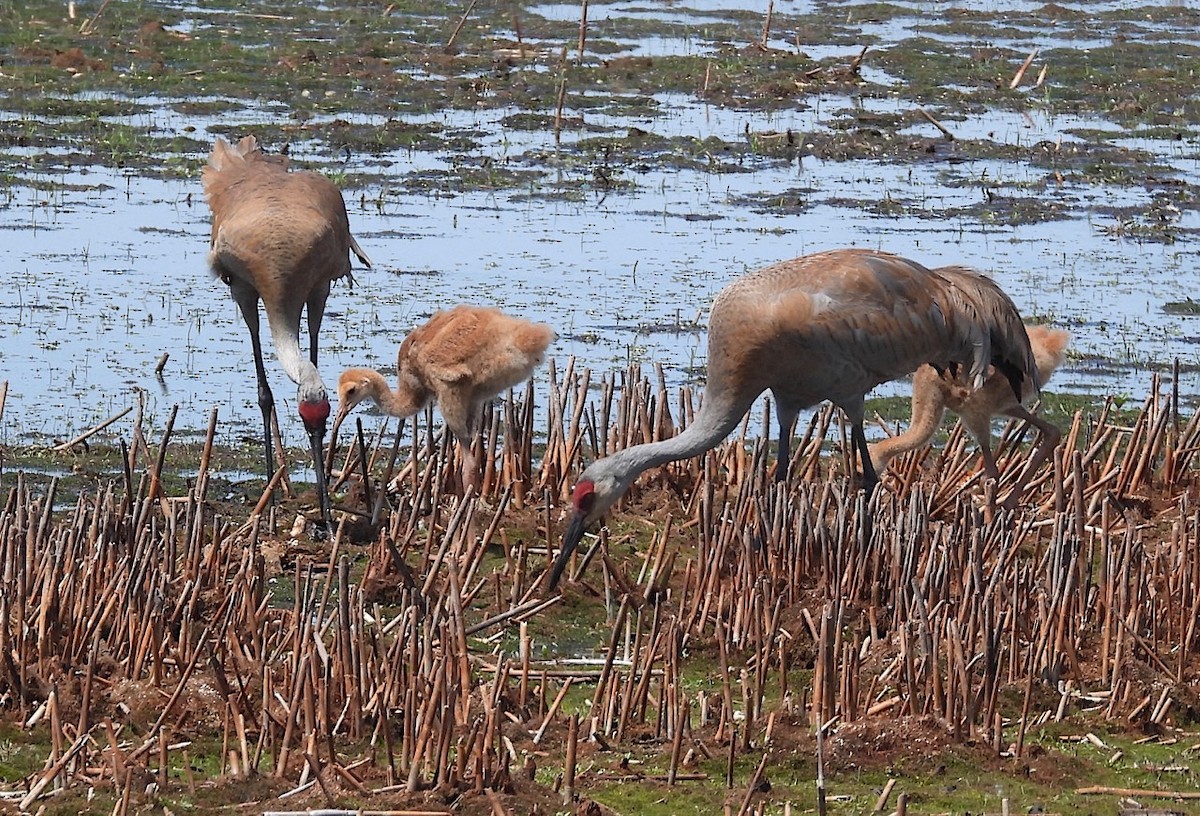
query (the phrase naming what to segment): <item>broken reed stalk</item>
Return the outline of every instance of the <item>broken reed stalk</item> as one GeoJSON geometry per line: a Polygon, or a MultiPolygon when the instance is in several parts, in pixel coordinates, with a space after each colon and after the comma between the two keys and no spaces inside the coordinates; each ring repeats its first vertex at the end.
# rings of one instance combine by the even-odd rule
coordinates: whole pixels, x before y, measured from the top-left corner
{"type": "Polygon", "coordinates": [[[578,42],[578,61],[582,63],[585,53],[585,47],[587,38],[588,22],[588,0],[581,0],[580,5],[580,18],[578,42]]]}
{"type": "Polygon", "coordinates": [[[954,141],[956,136],[927,110],[923,107],[917,109],[919,114],[936,128],[943,136],[948,141],[954,141]]]}
{"type": "Polygon", "coordinates": [[[556,145],[561,142],[561,133],[563,121],[563,111],[565,103],[567,80],[565,74],[560,80],[557,92],[555,108],[554,125],[554,137],[556,145]]]}
{"type": "Polygon", "coordinates": [[[762,50],[767,50],[770,36],[774,7],[774,0],[768,0],[768,5],[765,17],[763,30],[759,45],[762,50]]]}
{"type": "Polygon", "coordinates": [[[87,36],[93,33],[100,17],[110,4],[112,0],[102,0],[96,11],[81,27],[79,31],[80,35],[87,36]]]}
{"type": "MultiPolygon", "coordinates": [[[[753,796],[759,789],[769,756],[768,752],[764,752],[762,758],[755,771],[752,775],[748,783],[746,792],[743,798],[738,811],[738,816],[743,816],[748,813],[753,796]]],[[[824,816],[824,810],[823,806],[823,795],[819,800],[818,812],[824,816]]]]}
{"type": "MultiPolygon", "coordinates": [[[[108,427],[133,411],[133,406],[130,406],[66,442],[61,443],[52,447],[51,450],[58,452],[68,450],[108,427]]],[[[6,397],[7,391],[7,380],[4,383],[4,394],[6,397]]],[[[0,402],[0,409],[4,404],[0,402]]]]}
{"type": "Polygon", "coordinates": [[[1010,83],[1009,88],[1014,89],[1019,86],[1025,74],[1031,65],[1037,54],[1039,49],[1035,47],[1025,59],[1022,64],[1015,73],[1010,83]]]}
{"type": "Polygon", "coordinates": [[[575,783],[579,720],[578,714],[572,714],[568,719],[568,727],[562,798],[564,804],[570,804],[575,798],[575,783]]]}
{"type": "Polygon", "coordinates": [[[283,489],[286,498],[293,498],[293,493],[288,472],[289,465],[286,452],[280,432],[277,413],[273,404],[270,419],[270,429],[275,457],[275,467],[282,470],[280,485],[283,489]]]}
{"type": "Polygon", "coordinates": [[[466,9],[461,16],[443,48],[446,52],[454,48],[454,44],[458,37],[467,20],[477,4],[478,0],[471,0],[466,9]]]}

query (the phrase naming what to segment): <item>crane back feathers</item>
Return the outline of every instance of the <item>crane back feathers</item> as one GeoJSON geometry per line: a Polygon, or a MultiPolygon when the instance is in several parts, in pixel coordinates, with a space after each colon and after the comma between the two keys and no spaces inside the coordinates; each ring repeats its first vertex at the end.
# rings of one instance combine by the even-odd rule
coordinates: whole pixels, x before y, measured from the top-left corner
{"type": "Polygon", "coordinates": [[[397,367],[401,381],[407,378],[436,393],[440,385],[463,383],[473,393],[486,399],[528,379],[543,360],[547,349],[557,336],[551,327],[510,316],[495,308],[461,305],[449,310],[440,311],[406,337],[399,350],[397,367]]]}
{"type": "Polygon", "coordinates": [[[288,157],[265,154],[251,135],[232,145],[219,136],[200,177],[212,214],[210,265],[215,273],[228,283],[232,277],[254,285],[263,299],[286,300],[307,295],[313,286],[351,274],[348,252],[352,251],[367,268],[372,264],[351,234],[344,200],[338,187],[323,175],[309,171],[289,172],[288,157]],[[306,280],[297,281],[294,270],[305,270],[306,280]]]}
{"type": "Polygon", "coordinates": [[[990,364],[997,366],[1014,384],[1015,394],[1035,367],[1019,314],[1010,299],[987,277],[959,266],[931,269],[892,254],[863,250],[837,250],[793,259],[749,273],[728,285],[714,300],[709,333],[709,384],[753,397],[769,387],[779,400],[805,407],[827,398],[849,410],[873,386],[905,375],[926,362],[941,368],[962,366],[980,384],[990,364]]]}

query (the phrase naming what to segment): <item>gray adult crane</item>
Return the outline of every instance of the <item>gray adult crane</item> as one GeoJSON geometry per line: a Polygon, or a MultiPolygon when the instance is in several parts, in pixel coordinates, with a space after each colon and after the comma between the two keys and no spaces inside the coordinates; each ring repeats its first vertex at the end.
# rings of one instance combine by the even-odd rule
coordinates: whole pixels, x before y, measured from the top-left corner
{"type": "Polygon", "coordinates": [[[286,375],[298,385],[298,410],[309,438],[317,480],[317,490],[323,526],[329,529],[330,513],[322,450],[330,408],[326,389],[316,366],[318,357],[318,336],[331,282],[351,273],[350,250],[369,268],[371,263],[350,233],[347,213],[341,192],[329,179],[315,172],[289,172],[287,157],[263,153],[251,135],[233,145],[219,136],[201,176],[204,191],[213,216],[209,262],[212,272],[227,284],[250,333],[264,427],[263,438],[268,476],[275,471],[270,420],[275,405],[264,366],[260,340],[258,304],[262,300],[276,356],[286,375]],[[300,318],[307,308],[309,351],[306,359],[299,345],[300,318]]]}
{"type": "Polygon", "coordinates": [[[760,394],[769,389],[775,398],[780,433],[776,479],[785,479],[790,458],[791,431],[800,410],[827,399],[840,407],[852,424],[852,436],[868,496],[877,482],[863,430],[866,394],[878,384],[904,376],[927,362],[943,369],[964,366],[976,387],[981,386],[990,363],[1003,373],[1018,396],[1027,378],[1037,390],[1036,369],[1026,332],[1014,303],[989,278],[962,267],[927,268],[915,262],[884,252],[850,249],[813,254],[759,269],[732,282],[716,296],[709,321],[707,382],[701,407],[689,428],[671,439],[630,447],[592,463],[581,475],[573,490],[573,515],[548,583],[553,588],[586,529],[611,507],[645,469],[695,455],[714,447],[729,434],[760,394]]]}
{"type": "Polygon", "coordinates": [[[459,444],[463,456],[464,486],[479,487],[479,467],[472,446],[480,431],[480,421],[484,404],[505,390],[528,379],[557,335],[550,326],[517,318],[490,307],[461,305],[437,313],[403,339],[398,355],[398,388],[392,392],[381,373],[367,368],[349,368],[340,377],[338,389],[339,408],[334,424],[333,438],[348,412],[365,399],[374,401],[385,414],[404,418],[412,416],[434,401],[459,444]]]}

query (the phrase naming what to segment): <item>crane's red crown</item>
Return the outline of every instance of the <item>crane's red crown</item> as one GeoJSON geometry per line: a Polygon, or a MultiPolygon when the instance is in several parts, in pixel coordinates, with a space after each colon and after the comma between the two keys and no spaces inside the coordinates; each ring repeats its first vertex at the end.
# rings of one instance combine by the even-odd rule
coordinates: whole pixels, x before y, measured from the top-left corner
{"type": "Polygon", "coordinates": [[[317,401],[301,402],[299,406],[299,413],[306,427],[310,429],[323,428],[330,413],[330,402],[326,399],[317,401]]]}
{"type": "Polygon", "coordinates": [[[596,498],[594,481],[586,480],[582,480],[575,485],[573,492],[573,502],[576,512],[581,513],[586,515],[591,510],[596,498]]]}

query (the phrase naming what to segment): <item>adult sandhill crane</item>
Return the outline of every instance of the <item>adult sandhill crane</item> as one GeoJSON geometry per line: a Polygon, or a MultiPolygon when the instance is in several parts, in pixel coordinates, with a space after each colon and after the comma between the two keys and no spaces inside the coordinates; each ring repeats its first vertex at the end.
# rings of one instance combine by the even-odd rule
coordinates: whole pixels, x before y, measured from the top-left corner
{"type": "Polygon", "coordinates": [[[318,336],[331,282],[351,273],[350,250],[369,268],[371,263],[351,234],[343,197],[332,181],[315,172],[289,172],[287,157],[265,155],[251,135],[233,145],[218,136],[201,178],[213,217],[209,262],[212,272],[227,284],[250,333],[264,427],[263,438],[268,476],[275,470],[270,421],[275,404],[265,371],[260,340],[258,302],[262,299],[276,356],[287,376],[298,385],[298,411],[308,434],[317,476],[317,489],[323,526],[328,531],[330,520],[328,490],[323,466],[322,447],[330,407],[325,386],[316,367],[318,356],[318,336]],[[300,350],[299,335],[301,312],[307,307],[309,351],[307,360],[300,350]]]}
{"type": "Polygon", "coordinates": [[[809,255],[756,270],[730,283],[714,300],[709,324],[707,384],[701,407],[690,427],[671,439],[630,447],[592,463],[581,475],[573,490],[574,512],[548,583],[553,588],[583,534],[630,486],[642,471],[669,461],[693,456],[714,447],[729,434],[760,394],[769,389],[775,398],[780,433],[776,479],[785,479],[790,458],[791,431],[800,410],[827,399],[839,406],[851,422],[855,451],[863,464],[864,486],[869,496],[878,478],[869,461],[863,426],[865,394],[876,385],[905,375],[927,362],[945,368],[962,364],[979,386],[989,365],[997,366],[1018,393],[1028,378],[1037,389],[1035,366],[1025,330],[1014,304],[990,279],[959,266],[930,270],[913,261],[882,252],[852,249],[809,255]]]}
{"type": "Polygon", "coordinates": [[[464,487],[479,488],[480,473],[472,445],[479,434],[484,404],[505,390],[528,379],[542,361],[549,345],[557,338],[552,327],[516,318],[490,307],[459,305],[447,311],[439,311],[404,339],[398,353],[398,388],[392,392],[381,373],[364,367],[344,370],[338,385],[338,410],[333,429],[333,439],[346,415],[363,400],[373,400],[385,414],[405,418],[413,416],[432,401],[436,403],[463,453],[464,487]]]}
{"type": "MultiPolygon", "coordinates": [[[[964,425],[979,444],[986,474],[999,481],[999,473],[991,447],[991,420],[994,415],[1000,414],[1027,421],[1041,432],[1041,441],[1002,506],[1014,508],[1028,479],[1052,452],[1061,438],[1060,429],[1025,408],[1021,403],[1035,397],[1032,383],[1024,383],[1019,401],[1004,376],[994,368],[990,371],[982,388],[976,389],[947,371],[939,372],[931,366],[921,366],[913,375],[912,417],[909,427],[904,433],[869,445],[871,464],[880,473],[895,456],[924,446],[934,434],[947,408],[960,416],[964,425]]],[[[1045,384],[1064,358],[1070,337],[1068,332],[1043,326],[1026,326],[1040,384],[1045,384]]]]}

